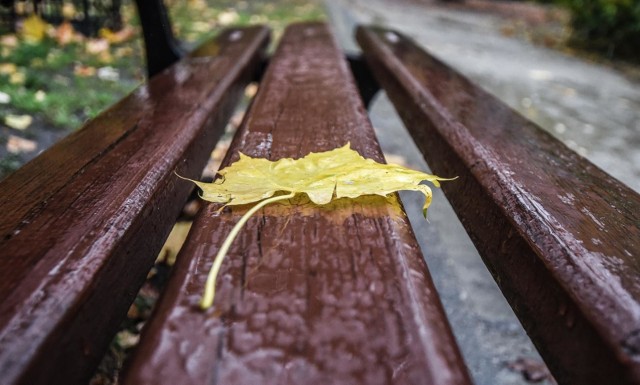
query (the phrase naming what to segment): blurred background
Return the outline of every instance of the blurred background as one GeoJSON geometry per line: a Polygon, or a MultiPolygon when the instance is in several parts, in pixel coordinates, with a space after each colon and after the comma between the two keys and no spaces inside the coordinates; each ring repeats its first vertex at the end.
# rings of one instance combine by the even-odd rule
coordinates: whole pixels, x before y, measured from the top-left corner
{"type": "MultiPolygon", "coordinates": [[[[358,24],[376,24],[397,29],[573,149],[635,190],[640,191],[640,24],[640,0],[551,0],[529,1],[462,0],[291,0],[263,1],[165,0],[177,37],[190,47],[231,25],[266,24],[272,28],[276,42],[287,23],[306,20],[325,20],[330,23],[345,52],[358,52],[352,29],[358,24]]],[[[144,82],[144,49],[134,5],[129,0],[44,0],[24,1],[0,0],[0,180],[144,82]]],[[[443,195],[436,190],[428,224],[421,217],[420,198],[411,194],[401,194],[469,369],[477,384],[496,385],[539,383],[553,385],[554,381],[490,276],[443,195]]],[[[155,267],[92,384],[115,384],[124,358],[137,341],[139,332],[162,286],[163,281],[190,223],[178,222],[155,267]]],[[[370,116],[388,161],[423,170],[429,170],[383,92],[373,101],[370,116]]],[[[209,174],[214,172],[229,143],[228,135],[213,153],[209,174]]],[[[244,111],[240,107],[227,127],[230,134],[239,125],[244,111]]],[[[256,92],[255,84],[246,89],[248,98],[256,92]]]]}

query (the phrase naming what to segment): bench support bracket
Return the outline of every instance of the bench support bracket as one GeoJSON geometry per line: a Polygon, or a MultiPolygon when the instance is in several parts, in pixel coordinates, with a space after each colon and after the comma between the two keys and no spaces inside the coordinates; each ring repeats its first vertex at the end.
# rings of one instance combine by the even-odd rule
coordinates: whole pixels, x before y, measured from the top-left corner
{"type": "Polygon", "coordinates": [[[378,82],[375,78],[364,58],[360,55],[347,54],[346,57],[355,80],[361,98],[366,108],[369,109],[372,100],[381,88],[378,82]]]}
{"type": "Polygon", "coordinates": [[[147,73],[149,78],[160,72],[183,57],[186,53],[174,36],[169,18],[164,4],[162,0],[135,0],[143,31],[145,46],[147,65],[147,73]]]}

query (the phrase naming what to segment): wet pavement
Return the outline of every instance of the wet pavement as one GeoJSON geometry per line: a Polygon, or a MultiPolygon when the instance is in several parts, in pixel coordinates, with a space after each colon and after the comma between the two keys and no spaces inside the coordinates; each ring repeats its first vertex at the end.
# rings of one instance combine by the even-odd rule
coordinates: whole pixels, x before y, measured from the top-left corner
{"type": "MultiPolygon", "coordinates": [[[[421,4],[417,1],[396,2],[377,0],[325,0],[328,15],[340,42],[347,51],[358,51],[353,38],[353,27],[359,23],[370,23],[394,28],[413,38],[422,46],[460,72],[606,171],[634,189],[640,192],[640,113],[640,86],[610,68],[593,64],[501,34],[502,20],[489,14],[421,4]]],[[[497,385],[524,384],[534,382],[531,377],[544,377],[537,366],[541,359],[491,277],[442,193],[436,190],[427,223],[421,216],[421,201],[418,194],[401,194],[471,374],[476,384],[497,385]]],[[[371,110],[371,118],[385,152],[413,168],[428,169],[385,95],[381,94],[374,100],[371,110]]],[[[549,384],[553,382],[545,379],[535,383],[549,384]]]]}

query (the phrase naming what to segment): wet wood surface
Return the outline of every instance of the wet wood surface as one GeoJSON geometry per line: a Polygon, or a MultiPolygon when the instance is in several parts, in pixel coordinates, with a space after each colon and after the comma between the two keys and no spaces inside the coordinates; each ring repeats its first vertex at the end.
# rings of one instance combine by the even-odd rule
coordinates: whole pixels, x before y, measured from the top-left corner
{"type": "Polygon", "coordinates": [[[440,175],[459,175],[459,180],[444,185],[443,189],[493,275],[560,384],[640,384],[640,196],[540,129],[396,32],[372,28],[359,28],[357,38],[376,77],[386,91],[434,172],[440,175]]]}
{"type": "Polygon", "coordinates": [[[259,65],[268,41],[268,31],[260,27],[243,30],[230,30],[203,46],[200,51],[154,77],[151,81],[0,183],[0,332],[0,371],[2,384],[85,384],[100,359],[143,281],[191,189],[177,180],[174,171],[186,176],[198,177],[246,85],[259,65]],[[203,56],[207,52],[214,52],[216,57],[203,56]]]}
{"type": "MultiPolygon", "coordinates": [[[[466,384],[470,381],[406,216],[395,195],[388,198],[364,198],[318,208],[303,199],[264,208],[247,225],[233,245],[220,273],[214,307],[205,313],[198,306],[208,270],[221,243],[247,207],[218,210],[220,206],[208,204],[198,216],[177,261],[170,281],[148,325],[125,375],[125,384],[352,384],[466,384]]],[[[233,142],[223,166],[238,159],[238,152],[273,160],[333,149],[346,143],[366,157],[382,161],[382,154],[344,58],[324,23],[290,25],[269,66],[253,104],[233,142]]]]}

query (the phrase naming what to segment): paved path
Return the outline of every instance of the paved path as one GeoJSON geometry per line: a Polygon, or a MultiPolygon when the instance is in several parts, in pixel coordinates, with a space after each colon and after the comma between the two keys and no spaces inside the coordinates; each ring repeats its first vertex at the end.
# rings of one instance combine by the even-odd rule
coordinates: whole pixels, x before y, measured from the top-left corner
{"type": "MultiPolygon", "coordinates": [[[[353,26],[359,23],[371,23],[392,27],[412,37],[425,48],[524,115],[605,170],[640,192],[640,115],[640,88],[610,69],[586,63],[574,58],[500,35],[500,21],[489,15],[420,5],[416,2],[397,2],[378,0],[325,0],[327,12],[342,45],[348,51],[357,51],[353,38],[353,26]]],[[[425,222],[420,215],[421,198],[411,193],[402,195],[427,261],[472,375],[478,385],[506,385],[527,383],[522,374],[508,368],[519,358],[541,360],[490,276],[443,195],[437,190],[430,212],[430,223],[425,222]]],[[[386,97],[382,95],[372,104],[371,117],[386,154],[403,156],[411,168],[428,169],[386,97]]]]}

